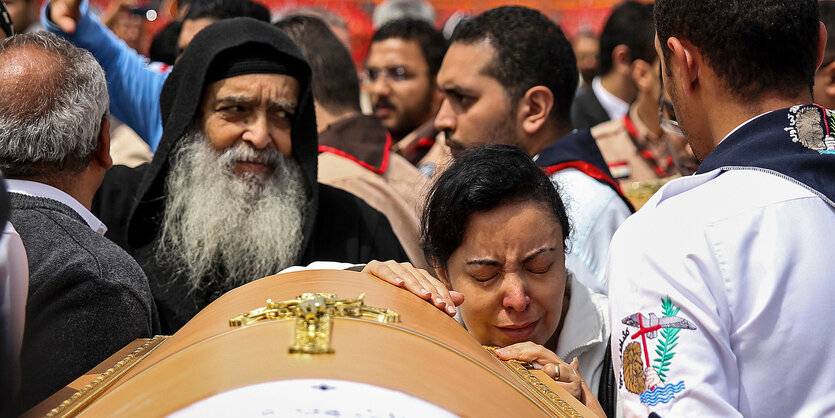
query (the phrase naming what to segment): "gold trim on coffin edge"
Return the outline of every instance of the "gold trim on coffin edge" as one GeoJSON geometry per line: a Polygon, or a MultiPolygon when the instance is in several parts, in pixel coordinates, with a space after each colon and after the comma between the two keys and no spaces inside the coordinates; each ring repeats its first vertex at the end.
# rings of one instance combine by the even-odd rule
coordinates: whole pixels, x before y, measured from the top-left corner
{"type": "Polygon", "coordinates": [[[101,394],[109,388],[134,366],[152,352],[163,342],[170,336],[156,335],[112,367],[108,369],[92,381],[48,413],[46,417],[50,418],[57,417],[68,417],[75,416],[97,399],[101,394]]]}
{"type": "Polygon", "coordinates": [[[562,414],[562,417],[569,418],[582,418],[582,416],[569,404],[553,391],[538,378],[532,375],[522,362],[515,360],[503,360],[496,355],[495,350],[499,347],[491,346],[483,346],[492,354],[529,386],[548,403],[556,405],[558,412],[562,414]]]}
{"type": "MultiPolygon", "coordinates": [[[[520,362],[512,360],[508,361],[502,360],[493,352],[498,347],[482,346],[489,352],[501,363],[523,381],[528,389],[540,398],[541,404],[536,404],[544,413],[561,418],[584,418],[581,414],[554,392],[538,378],[530,373],[520,362]]],[[[463,352],[431,337],[421,334],[410,329],[387,323],[372,321],[366,319],[354,317],[340,317],[339,320],[361,321],[398,330],[426,340],[445,348],[473,363],[505,382],[511,387],[530,400],[534,401],[531,396],[499,374],[482,363],[463,352]]]]}

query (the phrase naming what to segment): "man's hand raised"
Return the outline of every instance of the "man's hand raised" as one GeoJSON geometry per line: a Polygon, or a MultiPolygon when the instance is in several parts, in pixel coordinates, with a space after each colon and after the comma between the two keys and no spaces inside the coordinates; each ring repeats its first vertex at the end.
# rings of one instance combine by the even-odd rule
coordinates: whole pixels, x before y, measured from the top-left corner
{"type": "Polygon", "coordinates": [[[80,8],[81,0],[52,0],[50,5],[49,18],[54,23],[64,32],[70,34],[75,32],[77,23],[80,19],[80,8]]]}

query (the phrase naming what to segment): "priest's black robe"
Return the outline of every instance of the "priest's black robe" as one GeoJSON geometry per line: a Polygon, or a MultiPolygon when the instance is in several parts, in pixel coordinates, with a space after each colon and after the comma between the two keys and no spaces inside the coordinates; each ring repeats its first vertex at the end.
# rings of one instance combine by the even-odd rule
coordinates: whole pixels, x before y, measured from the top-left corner
{"type": "MultiPolygon", "coordinates": [[[[346,192],[317,183],[317,133],[310,81],[310,69],[299,50],[289,38],[273,26],[247,18],[237,18],[217,22],[198,33],[177,63],[164,85],[161,95],[161,109],[164,128],[162,139],[151,163],[135,168],[115,167],[109,171],[94,201],[93,211],[109,228],[107,236],[134,256],[148,276],[164,333],[174,333],[201,309],[230,289],[211,286],[194,291],[166,265],[159,261],[156,253],[160,230],[160,223],[165,210],[165,181],[171,165],[170,156],[176,152],[181,138],[198,115],[198,110],[208,71],[215,60],[228,59],[230,50],[243,47],[262,49],[264,54],[277,54],[288,68],[288,74],[299,81],[301,91],[292,127],[292,156],[301,166],[309,187],[301,255],[296,264],[304,265],[317,260],[364,263],[373,259],[407,261],[407,257],[385,217],[358,198],[346,192]]],[[[216,278],[223,278],[224,271],[213,271],[216,278]]]]}

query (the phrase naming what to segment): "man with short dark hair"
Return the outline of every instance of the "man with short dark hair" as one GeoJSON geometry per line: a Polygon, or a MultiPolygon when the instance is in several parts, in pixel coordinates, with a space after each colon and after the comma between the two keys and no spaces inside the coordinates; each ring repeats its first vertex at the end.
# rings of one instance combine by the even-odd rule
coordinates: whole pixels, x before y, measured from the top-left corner
{"type": "Polygon", "coordinates": [[[535,10],[517,7],[500,7],[486,12],[461,24],[454,35],[438,76],[438,85],[445,97],[435,121],[435,126],[445,134],[445,141],[454,156],[474,147],[489,143],[501,143],[519,146],[538,162],[555,182],[559,182],[567,198],[567,207],[573,223],[572,247],[566,258],[566,264],[580,282],[599,293],[606,292],[604,268],[609,242],[615,230],[631,212],[588,130],[572,132],[569,113],[578,81],[576,65],[572,49],[559,27],[535,10]]]}
{"type": "Polygon", "coordinates": [[[112,238],[131,252],[147,273],[157,304],[164,332],[173,334],[200,310],[227,291],[290,266],[325,260],[362,264],[373,259],[408,260],[384,216],[354,196],[317,182],[317,137],[310,68],[293,41],[274,26],[249,18],[222,19],[196,34],[164,85],[160,101],[165,129],[160,146],[151,163],[134,168],[116,167],[107,175],[94,203],[94,209],[111,228],[112,238]]]}
{"type": "MultiPolygon", "coordinates": [[[[113,115],[132,129],[155,151],[159,144],[163,129],[161,118],[159,99],[163,84],[170,73],[170,66],[149,65],[144,57],[124,44],[91,13],[87,0],[49,0],[42,10],[41,21],[46,29],[89,51],[98,59],[105,71],[109,86],[113,115]]],[[[269,11],[263,6],[248,0],[195,0],[190,6],[178,36],[178,54],[198,32],[213,22],[232,17],[249,17],[269,22],[269,11]]]]}
{"type": "Polygon", "coordinates": [[[572,126],[577,129],[590,128],[606,121],[622,118],[628,111],[629,106],[636,96],[637,90],[631,76],[631,65],[636,58],[651,62],[654,54],[651,42],[642,30],[635,30],[643,24],[650,24],[652,17],[652,5],[628,0],[614,8],[604,27],[600,37],[599,75],[591,81],[591,89],[584,91],[575,99],[571,112],[572,126]]]}
{"type": "Polygon", "coordinates": [[[10,220],[22,239],[28,258],[30,279],[21,357],[22,385],[11,411],[16,415],[27,410],[137,338],[150,337],[160,331],[157,314],[146,277],[137,263],[121,248],[102,236],[108,228],[90,212],[93,196],[110,166],[109,145],[108,96],[104,72],[90,54],[53,35],[44,32],[16,35],[0,43],[0,131],[0,168],[8,179],[12,210],[10,220]]]}
{"type": "Polygon", "coordinates": [[[305,16],[292,16],[274,24],[293,40],[311,65],[313,92],[319,136],[318,179],[321,183],[342,189],[357,196],[386,216],[414,266],[431,270],[422,253],[418,238],[419,228],[418,213],[422,195],[419,191],[425,187],[425,179],[418,170],[400,155],[391,151],[391,136],[376,117],[360,114],[359,82],[349,53],[324,22],[315,17],[305,16]]]}
{"type": "Polygon", "coordinates": [[[822,416],[832,414],[835,366],[835,336],[820,325],[835,315],[834,259],[829,249],[835,247],[835,113],[811,103],[814,74],[823,57],[827,31],[819,21],[817,0],[742,0],[656,0],[655,5],[656,48],[661,59],[664,85],[674,106],[678,122],[701,164],[694,176],[670,181],[619,229],[612,242],[609,264],[610,316],[617,342],[612,344],[612,354],[626,416],[754,416],[759,417],[822,416]]]}
{"type": "Polygon", "coordinates": [[[389,22],[378,29],[373,36],[362,77],[363,87],[369,94],[374,113],[391,133],[397,149],[414,164],[418,165],[434,143],[435,132],[430,129],[418,129],[429,127],[442,98],[436,87],[435,78],[446,50],[446,42],[441,34],[425,21],[410,19],[402,19],[389,22]],[[408,136],[408,141],[399,142],[408,136]]]}

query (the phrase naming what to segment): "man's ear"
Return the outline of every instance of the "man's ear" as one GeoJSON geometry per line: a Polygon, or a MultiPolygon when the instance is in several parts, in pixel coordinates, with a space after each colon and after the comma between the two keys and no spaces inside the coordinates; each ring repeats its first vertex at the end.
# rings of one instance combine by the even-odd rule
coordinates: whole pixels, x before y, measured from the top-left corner
{"type": "Polygon", "coordinates": [[[702,67],[704,63],[698,50],[693,44],[686,40],[682,40],[675,37],[670,37],[667,41],[667,45],[671,52],[669,62],[671,72],[679,71],[683,90],[686,93],[692,93],[699,85],[702,67]]]}
{"type": "Polygon", "coordinates": [[[835,98],[835,62],[832,62],[819,70],[818,73],[823,75],[823,85],[821,86],[815,85],[816,89],[821,88],[826,95],[830,97],[835,98]]]}
{"type": "Polygon", "coordinates": [[[816,70],[820,69],[822,63],[825,55],[826,49],[826,44],[828,35],[826,27],[824,23],[819,21],[819,29],[818,46],[817,53],[816,70]]]}
{"type": "Polygon", "coordinates": [[[630,48],[626,45],[620,44],[615,47],[612,51],[612,69],[626,76],[630,76],[630,70],[632,61],[630,48]]]}
{"type": "Polygon", "coordinates": [[[108,117],[104,116],[101,123],[100,130],[97,140],[97,147],[93,154],[93,159],[102,167],[106,170],[111,168],[113,165],[112,159],[110,155],[110,142],[111,138],[110,133],[110,121],[108,117]]]}
{"type": "Polygon", "coordinates": [[[528,89],[524,96],[519,101],[518,116],[520,119],[520,127],[526,134],[531,135],[537,134],[545,125],[549,117],[554,106],[554,96],[551,90],[545,86],[538,85],[528,89]]]}
{"type": "Polygon", "coordinates": [[[651,89],[654,83],[654,77],[652,65],[641,59],[637,59],[632,62],[631,69],[631,75],[632,79],[635,83],[640,91],[647,91],[651,89]]]}

